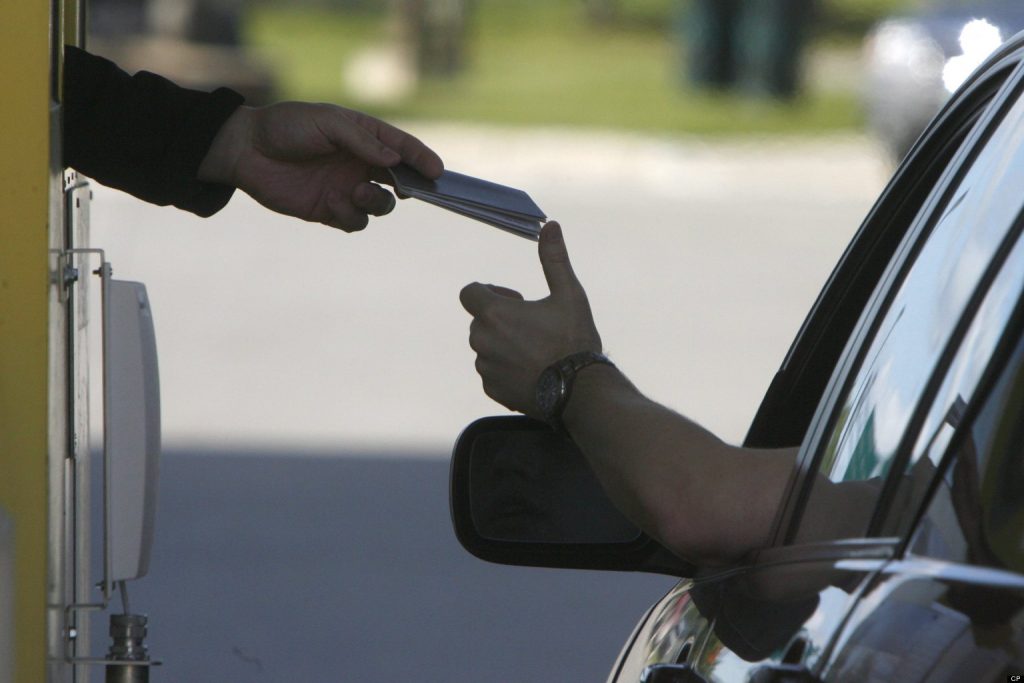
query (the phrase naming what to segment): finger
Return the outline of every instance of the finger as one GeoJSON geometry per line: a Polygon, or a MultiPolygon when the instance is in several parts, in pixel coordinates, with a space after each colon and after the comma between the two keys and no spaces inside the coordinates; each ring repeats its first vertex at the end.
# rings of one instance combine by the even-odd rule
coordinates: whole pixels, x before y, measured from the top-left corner
{"type": "Polygon", "coordinates": [[[465,310],[475,317],[481,314],[498,296],[485,285],[478,283],[471,283],[462,289],[460,293],[460,301],[465,310]]]}
{"type": "Polygon", "coordinates": [[[330,227],[338,229],[348,233],[358,232],[364,230],[368,224],[368,216],[364,215],[362,221],[356,220],[339,220],[333,219],[323,222],[330,227]]]}
{"type": "Polygon", "coordinates": [[[361,120],[365,115],[336,107],[326,107],[320,110],[321,114],[316,121],[320,129],[337,148],[346,150],[373,166],[392,166],[400,162],[401,156],[398,151],[381,140],[363,125],[361,120]]]}
{"type": "Polygon", "coordinates": [[[372,183],[362,183],[353,190],[352,201],[353,206],[371,215],[382,216],[391,212],[396,207],[396,200],[390,192],[372,183]]]}
{"type": "Polygon", "coordinates": [[[490,398],[496,401],[501,402],[499,398],[500,394],[500,384],[495,380],[496,369],[493,363],[478,356],[474,364],[474,368],[481,379],[481,385],[485,394],[490,398]]]}
{"type": "Polygon", "coordinates": [[[386,185],[392,187],[394,195],[399,199],[406,199],[410,196],[402,193],[397,189],[394,177],[390,173],[386,168],[375,167],[370,170],[369,179],[381,185],[386,185]]]}
{"type": "Polygon", "coordinates": [[[350,203],[344,200],[336,193],[329,193],[326,200],[328,214],[322,222],[327,225],[349,232],[354,232],[364,229],[368,224],[368,217],[367,213],[356,208],[350,203]]]}
{"type": "Polygon", "coordinates": [[[550,290],[553,297],[560,297],[582,291],[582,288],[572,269],[560,226],[557,222],[551,221],[542,228],[539,245],[539,255],[544,274],[550,290]]]}
{"type": "Polygon", "coordinates": [[[369,170],[369,180],[370,180],[379,184],[385,184],[393,186],[395,182],[393,177],[387,168],[377,167],[371,167],[369,170]]]}
{"type": "MultiPolygon", "coordinates": [[[[414,168],[427,178],[435,179],[441,175],[444,169],[444,165],[439,155],[414,136],[383,121],[366,115],[361,115],[360,123],[387,147],[398,152],[401,160],[414,168]]],[[[389,166],[394,164],[383,164],[389,166]]]]}
{"type": "Polygon", "coordinates": [[[436,179],[441,176],[444,170],[444,163],[439,155],[415,137],[403,134],[405,137],[395,145],[403,161],[414,168],[425,177],[431,179],[436,179]]]}
{"type": "Polygon", "coordinates": [[[482,377],[484,376],[487,371],[487,363],[483,359],[478,356],[474,363],[474,367],[477,373],[482,377]]]}
{"type": "Polygon", "coordinates": [[[486,285],[486,287],[496,294],[506,298],[516,299],[521,301],[525,299],[522,294],[515,290],[497,285],[486,285]]]}
{"type": "MultiPolygon", "coordinates": [[[[487,347],[483,339],[486,333],[483,328],[483,324],[479,319],[474,318],[470,325],[469,345],[472,350],[478,354],[487,347]]],[[[478,356],[478,361],[481,359],[478,356]]]]}

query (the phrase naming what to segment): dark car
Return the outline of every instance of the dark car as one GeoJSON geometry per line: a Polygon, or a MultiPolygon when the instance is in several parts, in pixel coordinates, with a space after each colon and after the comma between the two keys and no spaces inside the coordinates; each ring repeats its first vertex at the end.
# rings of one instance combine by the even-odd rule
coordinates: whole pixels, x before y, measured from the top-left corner
{"type": "Polygon", "coordinates": [[[519,416],[485,418],[470,425],[457,442],[452,465],[452,516],[458,539],[472,554],[490,561],[518,565],[656,572],[680,577],[679,583],[645,614],[611,670],[612,682],[790,681],[999,682],[1024,674],[1024,133],[1024,37],[1022,33],[1005,44],[966,80],[913,147],[840,260],[768,389],[744,443],[749,447],[799,447],[799,456],[776,516],[772,543],[737,567],[702,568],[683,562],[625,520],[608,501],[574,444],[541,424],[519,416]]]}
{"type": "Polygon", "coordinates": [[[864,104],[869,128],[883,143],[892,158],[897,161],[903,158],[910,147],[942,105],[976,67],[1007,38],[1024,29],[1024,4],[1017,0],[932,0],[913,13],[886,19],[871,29],[865,40],[864,52],[865,72],[864,104]]]}

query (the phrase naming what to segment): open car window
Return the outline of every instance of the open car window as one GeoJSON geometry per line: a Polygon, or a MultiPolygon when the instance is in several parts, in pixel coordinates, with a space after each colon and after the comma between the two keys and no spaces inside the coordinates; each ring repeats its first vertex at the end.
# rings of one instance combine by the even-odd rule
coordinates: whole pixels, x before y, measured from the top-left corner
{"type": "Polygon", "coordinates": [[[876,304],[859,326],[861,339],[852,342],[842,380],[824,427],[811,444],[817,464],[817,475],[809,478],[810,493],[792,540],[800,542],[864,536],[892,471],[900,478],[908,465],[927,399],[935,393],[934,380],[954,356],[996,267],[997,255],[1008,247],[1024,197],[1024,108],[1019,76],[1014,79],[1012,96],[1002,101],[989,134],[952,181],[939,186],[916,220],[919,227],[901,246],[873,298],[876,304]]]}
{"type": "MultiPolygon", "coordinates": [[[[896,173],[843,254],[811,309],[765,395],[744,441],[745,446],[759,448],[799,447],[806,439],[812,422],[843,352],[878,284],[909,230],[969,136],[983,117],[990,103],[1015,70],[1016,56],[1008,47],[992,68],[971,78],[963,94],[946,105],[896,173]]],[[[780,532],[789,526],[781,518],[776,528],[780,532]]]]}

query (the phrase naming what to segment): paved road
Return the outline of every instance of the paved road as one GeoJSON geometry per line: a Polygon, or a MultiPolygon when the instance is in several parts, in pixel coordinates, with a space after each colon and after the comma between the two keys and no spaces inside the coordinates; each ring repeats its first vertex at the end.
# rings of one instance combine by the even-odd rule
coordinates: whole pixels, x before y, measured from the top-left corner
{"type": "MultiPolygon", "coordinates": [[[[447,463],[441,458],[367,458],[340,453],[309,454],[169,453],[163,460],[157,536],[149,577],[130,585],[131,609],[150,614],[150,653],[166,663],[153,674],[153,683],[191,683],[325,681],[448,683],[483,681],[499,683],[554,683],[604,681],[620,649],[645,610],[674,582],[670,578],[644,575],[503,567],[478,561],[460,548],[451,530],[447,502],[447,463]]],[[[95,622],[95,650],[101,648],[105,624],[95,622]]]]}

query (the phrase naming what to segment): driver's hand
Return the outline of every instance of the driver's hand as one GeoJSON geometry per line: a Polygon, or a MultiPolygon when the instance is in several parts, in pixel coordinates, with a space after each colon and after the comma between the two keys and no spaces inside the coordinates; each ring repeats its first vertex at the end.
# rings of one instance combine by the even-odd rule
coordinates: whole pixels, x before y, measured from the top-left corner
{"type": "Polygon", "coordinates": [[[460,296],[461,304],[472,316],[469,343],[477,355],[476,366],[486,394],[509,409],[538,417],[535,402],[535,386],[541,372],[548,366],[575,352],[590,350],[600,352],[602,348],[600,336],[595,326],[586,293],[573,272],[559,224],[550,221],[542,230],[539,245],[539,258],[551,293],[548,297],[535,301],[525,301],[519,292],[503,287],[473,283],[462,289],[460,296]]]}

